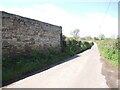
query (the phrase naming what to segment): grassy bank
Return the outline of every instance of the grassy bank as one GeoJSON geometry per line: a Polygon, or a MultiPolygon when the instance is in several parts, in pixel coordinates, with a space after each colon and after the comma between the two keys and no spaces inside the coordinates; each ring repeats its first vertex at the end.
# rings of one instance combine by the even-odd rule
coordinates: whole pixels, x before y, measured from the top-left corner
{"type": "Polygon", "coordinates": [[[107,60],[114,66],[119,66],[120,64],[120,62],[118,60],[118,55],[120,55],[120,48],[118,43],[118,39],[108,39],[104,40],[98,42],[98,47],[102,56],[107,60]]]}
{"type": "Polygon", "coordinates": [[[82,42],[73,40],[68,42],[64,41],[63,45],[63,49],[60,51],[56,51],[50,50],[45,53],[41,53],[41,52],[35,49],[32,52],[32,56],[31,56],[28,58],[21,58],[17,59],[7,58],[3,57],[2,64],[2,73],[3,77],[2,78],[2,82],[5,83],[9,81],[22,76],[28,73],[38,70],[42,69],[52,64],[54,64],[67,58],[73,56],[78,53],[82,52],[88,49],[93,45],[92,43],[84,42],[82,42]]]}

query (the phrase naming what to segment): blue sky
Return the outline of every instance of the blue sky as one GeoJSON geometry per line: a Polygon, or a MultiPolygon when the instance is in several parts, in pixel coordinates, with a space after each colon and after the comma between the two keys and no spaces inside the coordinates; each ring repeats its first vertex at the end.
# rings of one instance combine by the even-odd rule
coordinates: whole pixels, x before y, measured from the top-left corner
{"type": "MultiPolygon", "coordinates": [[[[34,2],[34,0],[29,2],[29,1],[24,2],[10,1],[10,0],[8,1],[4,0],[0,3],[3,5],[9,8],[10,7],[27,7],[25,6],[29,7],[33,6],[35,4],[50,4],[50,3],[60,7],[71,13],[72,13],[78,16],[81,15],[79,16],[84,16],[84,13],[95,12],[100,12],[105,13],[106,10],[108,6],[109,2],[50,2],[38,1],[34,2]]],[[[118,2],[111,2],[110,5],[110,9],[109,7],[108,14],[109,14],[115,17],[116,17],[119,15],[117,14],[118,10],[118,2]]]]}
{"type": "Polygon", "coordinates": [[[108,10],[107,14],[104,21],[102,22],[104,23],[101,30],[101,28],[99,28],[99,26],[104,16],[109,3],[109,0],[104,0],[98,1],[100,0],[89,1],[91,2],[86,1],[72,0],[74,1],[68,0],[55,0],[57,1],[53,0],[1,0],[0,5],[0,9],[1,11],[5,11],[23,16],[43,21],[50,23],[59,25],[63,27],[63,34],[67,36],[70,36],[70,31],[77,28],[80,29],[81,33],[80,36],[90,35],[91,36],[98,36],[100,31],[108,37],[110,37],[114,35],[117,35],[118,27],[118,1],[116,0],[111,0],[110,6],[108,10]],[[112,25],[111,27],[109,26],[112,25]],[[87,27],[88,25],[88,29],[87,27]]]}
{"type": "MultiPolygon", "coordinates": [[[[54,3],[54,4],[59,6],[63,8],[67,11],[71,13],[78,15],[77,16],[81,15],[79,16],[84,16],[85,13],[98,12],[102,12],[103,14],[106,10],[108,6],[109,2],[68,2],[70,3],[66,2],[68,3],[54,3]]],[[[117,6],[117,2],[112,2],[109,10],[108,13],[115,17],[117,17],[117,11],[118,7],[117,6]]]]}

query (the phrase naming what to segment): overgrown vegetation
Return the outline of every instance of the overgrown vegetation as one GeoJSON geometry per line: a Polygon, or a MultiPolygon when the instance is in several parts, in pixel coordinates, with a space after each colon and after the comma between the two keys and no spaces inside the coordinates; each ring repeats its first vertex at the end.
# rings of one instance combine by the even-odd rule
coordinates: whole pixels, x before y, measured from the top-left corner
{"type": "Polygon", "coordinates": [[[40,51],[36,50],[36,49],[32,51],[32,56],[28,58],[29,57],[25,58],[21,58],[17,59],[7,58],[3,57],[2,62],[3,62],[2,65],[2,75],[3,75],[2,79],[3,83],[5,83],[9,81],[22,76],[26,74],[37,70],[42,69],[52,64],[54,64],[67,58],[73,56],[78,53],[82,52],[90,48],[94,44],[92,43],[84,42],[73,40],[65,41],[65,39],[63,39],[63,44],[62,42],[63,47],[62,51],[56,51],[50,50],[45,53],[41,53],[40,51]]]}
{"type": "Polygon", "coordinates": [[[103,56],[114,66],[120,66],[120,61],[118,61],[118,60],[120,53],[120,45],[119,47],[120,40],[116,39],[104,39],[106,40],[102,40],[98,42],[96,43],[98,43],[98,47],[102,56],[103,56]]]}

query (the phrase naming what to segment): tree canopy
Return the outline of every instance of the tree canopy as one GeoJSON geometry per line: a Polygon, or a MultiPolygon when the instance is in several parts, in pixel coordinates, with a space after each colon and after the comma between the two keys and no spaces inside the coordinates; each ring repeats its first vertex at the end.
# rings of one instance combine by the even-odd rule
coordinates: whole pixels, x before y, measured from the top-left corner
{"type": "Polygon", "coordinates": [[[80,30],[78,29],[76,29],[72,31],[71,32],[70,34],[76,39],[80,38],[79,37],[79,34],[80,30]]]}

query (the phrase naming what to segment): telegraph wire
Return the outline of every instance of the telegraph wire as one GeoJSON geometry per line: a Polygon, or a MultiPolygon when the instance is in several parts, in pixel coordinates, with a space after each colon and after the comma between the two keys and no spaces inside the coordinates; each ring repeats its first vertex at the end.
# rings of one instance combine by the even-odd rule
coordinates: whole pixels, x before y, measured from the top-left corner
{"type": "Polygon", "coordinates": [[[100,30],[100,35],[101,33],[101,28],[105,18],[107,14],[110,7],[111,1],[113,0],[110,0],[108,6],[104,15],[99,26],[100,30]]]}

